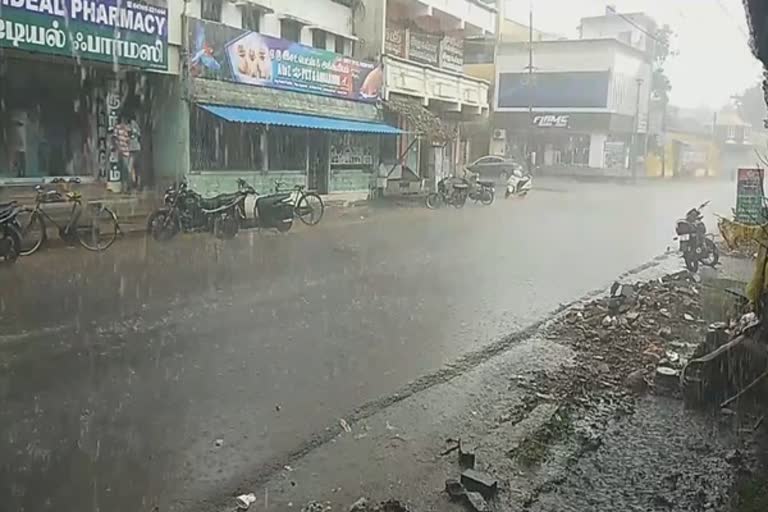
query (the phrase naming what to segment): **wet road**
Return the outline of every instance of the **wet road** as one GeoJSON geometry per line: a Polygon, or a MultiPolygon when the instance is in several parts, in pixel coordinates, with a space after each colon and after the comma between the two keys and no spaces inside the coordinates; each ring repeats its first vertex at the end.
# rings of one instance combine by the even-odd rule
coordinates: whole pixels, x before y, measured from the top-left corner
{"type": "Polygon", "coordinates": [[[0,501],[7,510],[137,511],[194,509],[208,498],[235,491],[242,482],[276,468],[362,404],[397,391],[404,384],[538,320],[559,305],[610,283],[615,276],[652,258],[670,245],[674,220],[695,204],[712,198],[711,212],[729,212],[735,186],[715,183],[629,186],[546,182],[547,188],[522,201],[501,201],[491,207],[431,212],[420,208],[383,211],[322,227],[284,235],[244,236],[226,245],[203,237],[188,237],[164,246],[128,239],[101,256],[74,249],[51,250],[0,272],[0,501]]]}

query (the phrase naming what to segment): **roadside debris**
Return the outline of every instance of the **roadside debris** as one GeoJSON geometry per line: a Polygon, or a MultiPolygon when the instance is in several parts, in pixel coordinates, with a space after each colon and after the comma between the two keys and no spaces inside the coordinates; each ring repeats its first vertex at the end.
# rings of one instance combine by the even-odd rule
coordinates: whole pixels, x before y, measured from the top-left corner
{"type": "Polygon", "coordinates": [[[481,493],[484,497],[489,498],[496,494],[498,487],[498,483],[496,479],[485,473],[472,469],[466,469],[461,475],[461,483],[467,491],[472,491],[481,493]]]}
{"type": "Polygon", "coordinates": [[[247,510],[250,506],[252,504],[256,502],[256,496],[252,492],[247,494],[243,494],[236,497],[236,501],[238,509],[243,510],[247,510]]]}
{"type": "Polygon", "coordinates": [[[467,492],[466,495],[467,502],[471,509],[477,512],[487,512],[490,510],[486,501],[480,493],[476,492],[467,492]]]}
{"type": "Polygon", "coordinates": [[[345,432],[350,433],[352,432],[352,429],[348,423],[344,418],[339,419],[339,423],[342,428],[345,432]]]}

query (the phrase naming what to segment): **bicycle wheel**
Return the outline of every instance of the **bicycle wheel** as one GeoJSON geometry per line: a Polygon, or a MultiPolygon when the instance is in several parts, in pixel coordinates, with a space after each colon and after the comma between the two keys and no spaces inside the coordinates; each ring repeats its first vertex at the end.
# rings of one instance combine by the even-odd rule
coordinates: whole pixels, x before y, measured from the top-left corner
{"type": "Polygon", "coordinates": [[[21,240],[19,255],[24,256],[30,255],[37,251],[42,245],[46,238],[46,228],[42,215],[33,209],[29,208],[24,208],[18,214],[17,219],[19,226],[19,232],[21,240]]]}
{"type": "Polygon", "coordinates": [[[110,247],[114,242],[117,236],[118,228],[118,223],[115,214],[108,208],[101,206],[93,206],[88,214],[77,227],[78,242],[85,248],[92,251],[103,251],[110,247]]]}
{"type": "Polygon", "coordinates": [[[324,205],[320,196],[312,191],[301,196],[295,208],[295,213],[304,224],[309,225],[315,225],[319,223],[324,213],[324,205]]]}

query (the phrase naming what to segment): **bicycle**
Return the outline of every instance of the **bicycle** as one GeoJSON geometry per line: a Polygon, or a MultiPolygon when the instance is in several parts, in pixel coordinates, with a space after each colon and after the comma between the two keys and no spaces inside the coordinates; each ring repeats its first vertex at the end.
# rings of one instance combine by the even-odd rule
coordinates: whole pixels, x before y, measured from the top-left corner
{"type": "Polygon", "coordinates": [[[23,256],[28,256],[40,249],[47,239],[47,231],[46,220],[57,227],[60,238],[70,245],[78,243],[86,249],[95,252],[104,251],[114,243],[120,230],[116,216],[114,212],[100,203],[89,203],[87,209],[83,204],[82,197],[79,192],[67,192],[65,196],[55,190],[46,190],[39,185],[35,187],[36,196],[34,208],[27,207],[20,210],[18,220],[21,233],[21,250],[19,254],[23,256]],[[61,225],[42,208],[43,204],[61,203],[68,202],[73,203],[67,223],[61,225]],[[81,222],[85,212],[85,221],[81,222]]]}
{"type": "MultiPolygon", "coordinates": [[[[293,185],[293,190],[291,199],[294,212],[304,224],[312,226],[317,225],[323,217],[324,209],[324,204],[321,197],[317,193],[312,191],[308,192],[305,191],[305,185],[293,185]]],[[[275,179],[275,192],[278,193],[281,187],[291,186],[287,183],[275,179]]]]}

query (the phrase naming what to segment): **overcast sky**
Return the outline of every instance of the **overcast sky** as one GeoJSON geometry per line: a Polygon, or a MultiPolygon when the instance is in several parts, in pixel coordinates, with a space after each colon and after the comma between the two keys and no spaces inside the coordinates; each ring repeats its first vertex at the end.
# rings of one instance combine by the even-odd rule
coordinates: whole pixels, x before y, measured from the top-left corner
{"type": "Polygon", "coordinates": [[[577,28],[581,17],[604,14],[606,4],[614,4],[619,12],[644,12],[655,18],[660,25],[669,24],[676,34],[673,44],[679,55],[670,59],[665,67],[672,83],[671,102],[676,105],[688,107],[710,106],[718,107],[729,101],[729,97],[756,83],[761,78],[761,67],[751,54],[748,45],[748,32],[741,0],[507,0],[507,17],[527,24],[529,3],[533,3],[534,27],[549,32],[555,32],[568,37],[578,37],[577,28]]]}

